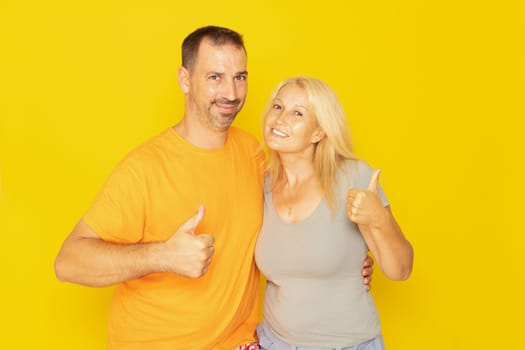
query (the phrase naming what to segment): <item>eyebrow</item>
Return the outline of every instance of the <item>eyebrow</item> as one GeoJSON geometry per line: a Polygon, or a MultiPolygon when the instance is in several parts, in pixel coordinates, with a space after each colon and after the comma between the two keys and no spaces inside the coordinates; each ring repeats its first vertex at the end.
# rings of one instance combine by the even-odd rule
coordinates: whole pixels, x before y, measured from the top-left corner
{"type": "MultiPolygon", "coordinates": [[[[299,104],[295,104],[294,106],[293,104],[293,108],[301,108],[307,110],[308,110],[308,107],[307,107],[299,104]]],[[[277,98],[274,98],[272,102],[274,103],[279,102],[277,103],[283,104],[283,102],[280,98],[276,97],[277,98]]]]}
{"type": "MultiPolygon", "coordinates": [[[[226,75],[225,74],[224,72],[213,71],[209,71],[207,74],[209,75],[210,74],[222,76],[226,75]]],[[[248,72],[246,71],[239,71],[241,72],[237,72],[233,75],[248,75],[248,72]]]]}

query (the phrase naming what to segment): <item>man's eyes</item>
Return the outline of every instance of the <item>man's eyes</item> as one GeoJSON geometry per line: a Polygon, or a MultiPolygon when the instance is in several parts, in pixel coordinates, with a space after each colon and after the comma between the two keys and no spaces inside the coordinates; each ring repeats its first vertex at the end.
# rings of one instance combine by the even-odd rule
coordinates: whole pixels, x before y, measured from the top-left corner
{"type": "MultiPolygon", "coordinates": [[[[240,76],[235,76],[234,79],[238,81],[243,81],[247,80],[247,76],[243,75],[238,75],[240,76]]],[[[222,77],[219,75],[210,75],[208,78],[208,79],[216,81],[221,79],[222,77]]]]}

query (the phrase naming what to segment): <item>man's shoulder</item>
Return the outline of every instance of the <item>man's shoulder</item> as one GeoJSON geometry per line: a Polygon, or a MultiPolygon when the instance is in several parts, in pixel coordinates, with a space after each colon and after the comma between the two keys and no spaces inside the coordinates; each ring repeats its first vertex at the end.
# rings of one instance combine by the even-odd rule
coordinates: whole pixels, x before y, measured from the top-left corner
{"type": "Polygon", "coordinates": [[[120,162],[119,166],[127,166],[129,167],[142,166],[151,162],[155,162],[157,160],[159,152],[161,152],[165,147],[165,145],[168,141],[170,134],[170,129],[168,128],[157,134],[147,139],[132,149],[124,156],[120,162]]]}

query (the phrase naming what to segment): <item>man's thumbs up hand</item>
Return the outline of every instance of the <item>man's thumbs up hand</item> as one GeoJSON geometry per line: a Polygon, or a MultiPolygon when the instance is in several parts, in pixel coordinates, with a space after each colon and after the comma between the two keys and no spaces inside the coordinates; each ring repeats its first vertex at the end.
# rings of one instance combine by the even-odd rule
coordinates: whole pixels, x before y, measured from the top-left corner
{"type": "Polygon", "coordinates": [[[372,174],[368,186],[366,190],[350,189],[347,194],[347,215],[350,220],[356,224],[369,225],[373,224],[381,220],[384,215],[384,208],[382,203],[378,194],[378,187],[379,177],[381,170],[377,169],[372,174]]]}
{"type": "Polygon", "coordinates": [[[196,214],[191,217],[187,221],[180,225],[176,233],[183,232],[194,234],[196,228],[202,220],[204,216],[205,211],[203,205],[200,205],[196,214]]]}
{"type": "Polygon", "coordinates": [[[208,234],[195,234],[195,230],[204,217],[204,206],[201,205],[196,214],[189,218],[186,222],[182,223],[172,237],[165,242],[162,251],[161,258],[162,270],[191,278],[198,278],[205,274],[214,252],[214,237],[208,234]]]}

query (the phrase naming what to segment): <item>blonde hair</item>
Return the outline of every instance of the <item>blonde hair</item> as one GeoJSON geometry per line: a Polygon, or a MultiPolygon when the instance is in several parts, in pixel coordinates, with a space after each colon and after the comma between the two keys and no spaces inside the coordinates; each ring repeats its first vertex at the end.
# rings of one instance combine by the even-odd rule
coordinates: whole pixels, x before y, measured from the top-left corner
{"type": "MultiPolygon", "coordinates": [[[[263,124],[272,106],[273,100],[283,87],[290,84],[294,84],[304,89],[311,109],[319,126],[326,135],[316,145],[314,152],[314,170],[324,193],[325,199],[334,214],[337,209],[337,204],[335,198],[334,189],[336,182],[337,170],[344,160],[358,160],[352,150],[350,133],[344,111],[335,93],[328,84],[318,79],[306,76],[298,76],[284,80],[278,84],[264,110],[263,124]]],[[[281,161],[277,152],[265,147],[268,159],[266,172],[269,176],[272,188],[283,175],[283,169],[281,161]]]]}

